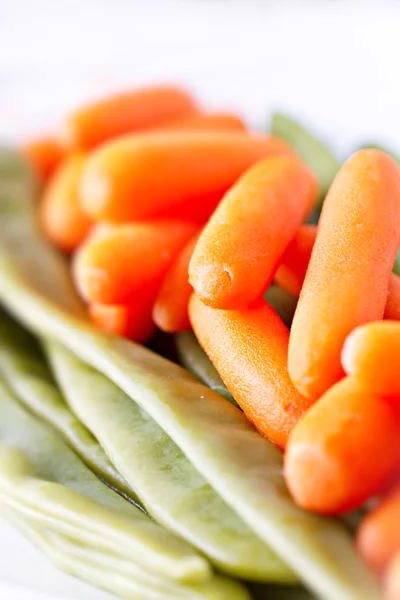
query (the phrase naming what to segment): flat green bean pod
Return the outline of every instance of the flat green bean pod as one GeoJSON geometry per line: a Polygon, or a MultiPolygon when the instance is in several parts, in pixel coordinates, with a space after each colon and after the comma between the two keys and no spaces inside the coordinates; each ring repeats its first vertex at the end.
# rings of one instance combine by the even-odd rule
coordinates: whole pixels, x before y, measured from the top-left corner
{"type": "Polygon", "coordinates": [[[324,143],[317,139],[306,129],[300,124],[287,115],[277,112],[272,115],[271,124],[271,133],[287,142],[299,155],[315,174],[320,185],[322,202],[336,174],[340,167],[340,163],[324,143]]]}
{"type": "Polygon", "coordinates": [[[248,594],[234,582],[220,577],[214,577],[209,581],[202,584],[188,586],[158,577],[155,573],[146,571],[142,566],[120,558],[116,555],[104,553],[95,548],[77,542],[50,529],[42,528],[17,511],[6,510],[4,516],[36,547],[59,569],[128,600],[225,600],[232,597],[236,600],[249,600],[248,594]]]}
{"type": "Polygon", "coordinates": [[[127,340],[98,331],[66,307],[77,305],[72,298],[65,298],[69,278],[57,256],[43,240],[37,230],[29,205],[33,198],[13,198],[14,210],[9,212],[10,200],[3,205],[0,193],[0,301],[21,321],[39,335],[55,339],[64,345],[81,359],[108,377],[147,412],[177,444],[196,468],[220,495],[242,518],[289,566],[319,597],[328,600],[370,600],[379,598],[377,583],[356,552],[349,532],[340,521],[316,516],[295,506],[285,486],[282,471],[282,457],[280,451],[257,432],[242,413],[218,394],[204,386],[179,366],[127,340]]]}
{"type": "Polygon", "coordinates": [[[106,455],[98,442],[89,430],[81,422],[69,408],[60,392],[46,363],[40,346],[33,336],[24,330],[9,318],[4,312],[0,310],[0,374],[25,406],[56,429],[67,443],[78,455],[99,477],[136,503],[137,497],[106,455]]]}
{"type": "Polygon", "coordinates": [[[232,395],[226,387],[220,376],[212,363],[201,347],[192,331],[184,331],[175,334],[174,339],[177,352],[180,363],[191,373],[211,389],[227,399],[234,405],[238,406],[232,395]]]}
{"type": "Polygon", "coordinates": [[[71,407],[97,438],[118,470],[135,489],[149,514],[158,522],[180,535],[199,549],[220,571],[243,579],[264,581],[293,582],[295,577],[282,562],[248,527],[220,497],[188,460],[180,449],[154,420],[108,379],[82,362],[59,345],[50,342],[46,344],[48,356],[56,377],[71,407]]]}
{"type": "Polygon", "coordinates": [[[115,553],[163,576],[177,580],[200,581],[210,578],[210,570],[206,560],[201,557],[185,542],[160,527],[136,507],[127,502],[103,484],[57,436],[23,409],[4,383],[0,380],[0,503],[12,510],[19,510],[42,525],[70,537],[79,543],[88,544],[111,553],[115,553]]]}

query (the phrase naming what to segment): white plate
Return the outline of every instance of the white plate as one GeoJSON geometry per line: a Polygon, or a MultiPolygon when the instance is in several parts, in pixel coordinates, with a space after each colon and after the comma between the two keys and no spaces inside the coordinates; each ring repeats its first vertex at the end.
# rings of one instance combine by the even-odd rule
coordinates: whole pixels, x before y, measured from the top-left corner
{"type": "MultiPolygon", "coordinates": [[[[400,53],[400,5],[395,2],[300,1],[231,0],[60,0],[0,0],[0,138],[22,139],[34,133],[57,127],[63,113],[77,102],[122,87],[160,80],[179,81],[192,87],[207,105],[235,108],[247,116],[252,124],[267,125],[269,113],[275,108],[287,110],[313,126],[344,157],[364,141],[382,141],[400,149],[399,57],[400,53]]],[[[110,596],[58,572],[7,524],[0,520],[0,597],[5,600],[104,600],[110,596]]]]}

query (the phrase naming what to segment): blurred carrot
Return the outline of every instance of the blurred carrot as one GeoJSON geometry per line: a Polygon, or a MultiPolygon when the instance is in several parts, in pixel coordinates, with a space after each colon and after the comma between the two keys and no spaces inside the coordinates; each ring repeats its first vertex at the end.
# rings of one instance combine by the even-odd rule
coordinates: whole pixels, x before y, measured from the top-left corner
{"type": "Polygon", "coordinates": [[[289,347],[289,372],[294,383],[300,392],[309,397],[316,399],[344,374],[340,361],[340,354],[345,338],[357,325],[383,318],[390,276],[400,239],[400,173],[396,164],[387,156],[377,150],[361,150],[353,155],[341,168],[329,191],[323,207],[318,229],[318,233],[292,325],[289,347]]]}
{"type": "Polygon", "coordinates": [[[96,303],[89,304],[89,314],[92,321],[96,326],[103,330],[129,339],[138,343],[146,343],[153,335],[155,328],[152,318],[152,302],[146,293],[145,298],[140,297],[128,305],[108,305],[96,303]]]}
{"type": "Polygon", "coordinates": [[[40,220],[43,231],[52,242],[61,249],[67,252],[73,251],[85,239],[89,232],[92,224],[91,220],[82,209],[79,194],[79,186],[82,172],[86,161],[84,153],[73,153],[67,157],[57,170],[46,187],[40,206],[40,220]]]}
{"type": "Polygon", "coordinates": [[[370,323],[357,328],[349,335],[345,342],[342,353],[342,364],[347,374],[354,376],[369,390],[381,395],[391,397],[400,397],[400,322],[387,320],[370,323]]]}
{"type": "Polygon", "coordinates": [[[132,302],[138,293],[143,293],[148,287],[161,279],[183,246],[197,230],[195,225],[179,221],[162,220],[145,223],[113,226],[102,230],[101,234],[92,236],[81,246],[75,257],[73,269],[76,284],[83,298],[90,303],[113,304],[126,304],[132,302]]]}
{"type": "Polygon", "coordinates": [[[263,157],[273,154],[292,153],[285,143],[270,137],[252,136],[246,133],[233,131],[199,131],[195,132],[181,131],[171,131],[121,137],[107,144],[92,154],[84,174],[82,190],[84,207],[95,220],[132,221],[153,218],[185,203],[192,204],[219,193],[224,193],[246,169],[263,157]]]}
{"type": "Polygon", "coordinates": [[[193,294],[189,303],[189,316],[194,331],[201,345],[215,366],[226,386],[249,419],[260,432],[281,447],[285,447],[290,432],[310,405],[309,401],[298,393],[290,381],[287,369],[287,351],[289,332],[275,311],[263,300],[259,300],[253,308],[239,311],[221,310],[207,307],[193,294]]]}
{"type": "Polygon", "coordinates": [[[400,549],[400,486],[391,491],[387,496],[383,498],[379,505],[365,516],[357,532],[357,547],[361,555],[373,571],[379,575],[383,575],[391,560],[400,549]]]}
{"type": "Polygon", "coordinates": [[[400,320],[400,276],[392,273],[390,280],[387,299],[385,308],[384,317],[385,319],[394,320],[400,320]]]}
{"type": "Polygon", "coordinates": [[[174,262],[166,273],[164,278],[153,308],[153,319],[157,326],[162,330],[169,333],[173,333],[190,329],[190,324],[188,314],[188,305],[192,292],[192,288],[189,283],[189,278],[188,274],[189,264],[193,251],[201,232],[197,232],[182,250],[174,262]]]}
{"type": "Polygon", "coordinates": [[[223,112],[219,113],[194,113],[171,122],[166,123],[161,129],[176,130],[232,130],[245,131],[246,129],[246,125],[237,115],[223,112]]]}
{"type": "Polygon", "coordinates": [[[152,129],[172,120],[191,114],[195,110],[195,102],[188,92],[180,88],[168,86],[155,86],[135,90],[108,97],[86,105],[71,113],[64,123],[64,135],[66,144],[71,148],[90,149],[114,137],[132,132],[152,129]]]}
{"type": "Polygon", "coordinates": [[[287,247],[280,261],[280,265],[274,276],[274,280],[277,285],[295,296],[299,295],[302,287],[317,234],[317,226],[306,224],[301,226],[293,239],[287,247]]]}
{"type": "Polygon", "coordinates": [[[391,402],[370,392],[364,388],[353,378],[345,378],[334,386],[310,409],[293,430],[286,448],[285,465],[285,475],[287,484],[297,504],[306,509],[325,514],[339,514],[360,506],[373,495],[377,494],[397,476],[400,475],[400,409],[391,402]]]}
{"type": "Polygon", "coordinates": [[[189,203],[185,202],[168,210],[157,218],[169,218],[193,222],[203,226],[206,223],[221,201],[224,195],[220,192],[203,197],[198,200],[189,203]]]}
{"type": "MultiPolygon", "coordinates": [[[[398,550],[397,554],[391,562],[385,577],[384,594],[384,600],[400,600],[400,550],[398,550]]],[[[398,521],[398,515],[397,518],[398,521]]]]}
{"type": "Polygon", "coordinates": [[[22,146],[21,151],[36,171],[42,183],[46,182],[63,160],[66,154],[66,150],[65,149],[57,138],[49,136],[43,136],[27,143],[22,146]]]}
{"type": "Polygon", "coordinates": [[[316,202],[318,195],[317,183],[311,171],[294,156],[274,156],[266,159],[248,170],[226,195],[207,224],[194,251],[189,270],[191,283],[201,301],[214,308],[235,309],[248,307],[267,289],[280,258],[311,206],[316,202]]]}

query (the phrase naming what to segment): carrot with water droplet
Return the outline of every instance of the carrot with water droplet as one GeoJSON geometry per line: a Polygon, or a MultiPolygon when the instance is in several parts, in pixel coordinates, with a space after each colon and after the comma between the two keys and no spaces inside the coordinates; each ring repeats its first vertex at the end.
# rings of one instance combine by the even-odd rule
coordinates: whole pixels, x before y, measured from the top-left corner
{"type": "Polygon", "coordinates": [[[289,434],[300,418],[310,406],[310,402],[299,394],[290,381],[287,368],[287,351],[289,336],[289,331],[275,311],[261,298],[253,308],[245,310],[220,310],[206,306],[193,294],[189,303],[189,317],[196,336],[229,390],[248,418],[261,433],[281,447],[285,447],[289,434]]]}
{"type": "Polygon", "coordinates": [[[390,562],[398,551],[400,551],[400,486],[389,492],[381,501],[378,506],[365,516],[357,532],[357,547],[359,552],[371,569],[379,575],[383,575],[390,562]]]}
{"type": "Polygon", "coordinates": [[[92,226],[92,221],[82,208],[80,200],[79,189],[80,181],[86,160],[85,153],[73,153],[66,158],[53,176],[45,189],[39,211],[40,220],[43,231],[52,242],[61,249],[67,252],[72,252],[82,243],[89,233],[92,226]]]}
{"type": "Polygon", "coordinates": [[[305,215],[316,201],[318,194],[317,184],[312,172],[293,156],[274,156],[266,159],[248,170],[226,195],[217,208],[201,235],[190,264],[190,281],[198,296],[204,303],[215,308],[235,309],[248,307],[266,290],[285,249],[295,234],[305,215]]]}
{"type": "Polygon", "coordinates": [[[181,249],[197,229],[195,225],[180,221],[162,220],[150,222],[107,227],[99,234],[91,237],[81,246],[74,259],[73,270],[76,285],[83,298],[90,303],[113,304],[128,304],[151,286],[161,282],[163,276],[181,249]]]}
{"type": "Polygon", "coordinates": [[[289,347],[289,372],[294,383],[301,393],[315,399],[322,395],[329,387],[344,375],[340,360],[341,349],[348,334],[357,326],[383,317],[387,297],[389,281],[400,238],[400,173],[396,164],[387,156],[377,150],[362,150],[353,155],[341,168],[328,193],[323,207],[316,240],[292,325],[289,347]]]}
{"type": "Polygon", "coordinates": [[[153,86],[126,92],[107,97],[81,107],[70,114],[64,122],[63,133],[66,145],[70,148],[77,149],[91,149],[113,138],[127,133],[147,130],[158,127],[172,120],[191,114],[197,110],[193,99],[187,91],[176,87],[168,86],[153,86]]]}
{"type": "Polygon", "coordinates": [[[293,430],[286,448],[285,463],[285,476],[287,484],[297,504],[306,509],[324,514],[340,514],[363,505],[369,498],[379,493],[400,474],[400,407],[389,401],[368,391],[353,378],[345,378],[330,389],[304,416],[293,430]]]}
{"type": "Polygon", "coordinates": [[[156,325],[162,330],[169,333],[174,333],[190,329],[190,323],[188,315],[188,304],[193,290],[189,282],[189,278],[188,274],[189,264],[193,251],[201,232],[197,232],[182,250],[174,262],[166,273],[156,299],[153,309],[153,318],[156,325]]]}
{"type": "Polygon", "coordinates": [[[167,214],[169,210],[187,204],[201,203],[203,199],[218,194],[223,194],[245,170],[265,156],[293,152],[285,143],[270,137],[255,136],[243,132],[229,131],[168,131],[138,135],[124,136],[103,146],[93,153],[86,167],[82,183],[83,206],[95,220],[136,221],[167,214]]]}

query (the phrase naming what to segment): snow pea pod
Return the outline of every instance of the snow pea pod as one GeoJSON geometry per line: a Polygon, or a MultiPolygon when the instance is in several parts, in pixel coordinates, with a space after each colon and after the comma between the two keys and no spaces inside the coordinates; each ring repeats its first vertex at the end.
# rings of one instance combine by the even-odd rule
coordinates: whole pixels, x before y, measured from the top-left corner
{"type": "Polygon", "coordinates": [[[277,112],[272,115],[271,124],[271,133],[287,142],[292,147],[315,174],[320,185],[321,191],[321,195],[320,202],[322,202],[336,174],[340,167],[340,163],[337,159],[324,143],[313,136],[309,131],[296,121],[282,113],[277,112]]]}
{"type": "Polygon", "coordinates": [[[105,486],[53,432],[26,412],[4,383],[0,380],[0,503],[14,510],[18,509],[42,524],[81,543],[86,543],[137,563],[166,577],[178,580],[197,581],[206,580],[211,576],[207,561],[198,555],[187,543],[161,528],[141,511],[105,486]]]}
{"type": "Polygon", "coordinates": [[[233,405],[238,406],[232,395],[226,387],[217,371],[212,363],[201,347],[192,331],[183,331],[174,335],[175,345],[180,363],[191,373],[207,386],[231,402],[233,405]]]}
{"type": "Polygon", "coordinates": [[[0,310],[0,374],[26,407],[51,425],[62,437],[90,469],[117,491],[137,503],[138,499],[136,495],[110,461],[93,435],[79,420],[69,408],[60,392],[46,363],[42,350],[36,339],[10,319],[4,312],[0,310]]]}
{"type": "Polygon", "coordinates": [[[19,198],[17,211],[4,210],[0,195],[0,301],[23,323],[38,334],[58,340],[82,360],[103,373],[144,409],[169,435],[203,476],[219,494],[265,542],[269,544],[309,588],[324,600],[371,600],[379,598],[377,583],[356,553],[351,536],[341,522],[309,514],[295,506],[285,486],[282,471],[282,457],[280,451],[257,432],[240,411],[215,392],[202,385],[181,367],[129,341],[97,330],[66,308],[66,304],[74,304],[73,299],[60,298],[59,286],[67,287],[68,274],[54,252],[42,239],[28,210],[23,208],[30,198],[19,198]],[[42,276],[43,272],[47,274],[45,282],[42,276]]]}
{"type": "Polygon", "coordinates": [[[71,408],[93,433],[102,445],[115,466],[135,489],[149,514],[158,522],[180,535],[199,549],[221,572],[248,580],[293,582],[295,577],[276,555],[262,542],[221,498],[193,466],[180,449],[154,420],[108,379],[82,362],[58,344],[49,341],[45,346],[56,378],[71,408]]]}
{"type": "Polygon", "coordinates": [[[7,510],[4,515],[17,529],[57,567],[68,573],[128,600],[224,600],[232,595],[235,600],[249,600],[248,594],[235,583],[220,577],[214,577],[209,581],[202,584],[187,586],[160,578],[155,574],[144,570],[142,566],[120,558],[112,554],[102,553],[97,549],[76,542],[60,534],[48,529],[42,528],[19,512],[7,510]]]}

